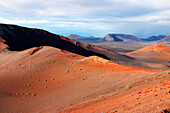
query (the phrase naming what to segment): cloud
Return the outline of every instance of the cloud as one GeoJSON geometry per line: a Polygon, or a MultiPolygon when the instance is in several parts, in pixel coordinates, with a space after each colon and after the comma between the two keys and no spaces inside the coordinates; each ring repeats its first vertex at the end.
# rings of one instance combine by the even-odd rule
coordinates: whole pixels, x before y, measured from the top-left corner
{"type": "Polygon", "coordinates": [[[160,20],[156,22],[153,24],[162,25],[170,26],[170,20],[160,20]]]}
{"type": "Polygon", "coordinates": [[[12,19],[8,19],[0,18],[0,22],[2,23],[15,24],[26,24],[24,23],[29,24],[45,23],[49,23],[49,21],[47,20],[24,20],[12,19]]]}
{"type": "Polygon", "coordinates": [[[35,13],[33,13],[37,16],[49,16],[47,17],[52,16],[56,16],[54,17],[59,16],[65,16],[68,14],[66,12],[58,11],[53,10],[55,9],[48,8],[50,9],[42,10],[35,10],[35,13]]]}
{"type": "Polygon", "coordinates": [[[97,33],[102,31],[107,34],[108,32],[131,33],[141,36],[142,32],[145,36],[154,35],[158,28],[160,33],[165,33],[165,28],[169,27],[170,23],[170,1],[166,0],[161,0],[157,1],[153,0],[90,0],[92,1],[86,0],[49,0],[45,1],[39,0],[11,0],[13,1],[5,0],[1,0],[0,5],[0,10],[1,14],[0,21],[2,23],[23,25],[27,26],[43,28],[44,29],[51,30],[62,33],[67,32],[75,32],[79,33],[79,32],[83,33],[88,32],[92,33],[93,31],[97,35],[102,33],[97,33]],[[61,29],[59,31],[53,29],[61,29]],[[159,26],[161,29],[160,31],[159,26]]]}

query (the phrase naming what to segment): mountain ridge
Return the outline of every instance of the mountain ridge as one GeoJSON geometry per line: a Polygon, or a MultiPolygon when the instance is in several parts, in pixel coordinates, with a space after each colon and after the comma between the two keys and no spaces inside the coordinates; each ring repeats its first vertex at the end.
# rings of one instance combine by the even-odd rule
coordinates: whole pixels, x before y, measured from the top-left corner
{"type": "Polygon", "coordinates": [[[127,65],[132,65],[141,67],[140,66],[141,64],[133,58],[129,57],[125,55],[122,55],[112,51],[96,46],[85,43],[82,43],[75,40],[64,37],[60,35],[56,35],[47,31],[41,29],[29,28],[18,26],[14,25],[0,24],[0,31],[1,37],[5,42],[3,43],[7,45],[9,50],[14,51],[20,51],[34,47],[45,46],[49,46],[58,48],[64,50],[81,55],[88,57],[89,56],[98,56],[106,59],[111,60],[115,62],[127,65]]]}
{"type": "Polygon", "coordinates": [[[136,37],[132,35],[126,34],[108,34],[103,37],[99,39],[102,41],[109,41],[122,42],[129,42],[134,41],[139,42],[143,41],[141,39],[136,37]]]}
{"type": "Polygon", "coordinates": [[[154,36],[148,37],[147,39],[143,39],[141,40],[148,41],[158,41],[168,36],[164,35],[159,35],[158,36],[154,36]]]}

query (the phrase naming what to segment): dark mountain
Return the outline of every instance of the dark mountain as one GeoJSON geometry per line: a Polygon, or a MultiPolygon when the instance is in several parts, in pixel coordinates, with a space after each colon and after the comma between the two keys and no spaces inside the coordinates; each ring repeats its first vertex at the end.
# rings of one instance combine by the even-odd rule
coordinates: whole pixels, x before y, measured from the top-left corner
{"type": "Polygon", "coordinates": [[[47,31],[39,29],[22,27],[15,25],[0,24],[0,36],[1,44],[5,45],[4,48],[8,46],[8,48],[7,49],[11,51],[20,51],[34,47],[45,46],[50,46],[65,50],[70,52],[85,56],[99,56],[109,60],[111,60],[115,62],[127,65],[140,66],[141,66],[140,62],[139,62],[133,58],[113,52],[103,48],[84,43],[79,42],[72,39],[67,38],[60,35],[53,34],[47,31]]]}
{"type": "Polygon", "coordinates": [[[0,24],[0,38],[4,44],[8,46],[8,50],[15,51],[20,51],[34,47],[45,46],[50,46],[54,47],[75,53],[85,56],[89,56],[94,55],[100,56],[109,59],[105,55],[88,50],[87,46],[88,47],[91,48],[90,45],[81,43],[72,39],[69,39],[60,35],[56,35],[44,30],[32,28],[21,27],[16,25],[12,25],[0,24]]]}
{"type": "Polygon", "coordinates": [[[109,41],[122,42],[127,42],[136,41],[134,42],[142,41],[142,40],[134,36],[125,34],[108,34],[103,37],[99,39],[102,41],[109,41]]]}
{"type": "Polygon", "coordinates": [[[146,39],[142,39],[142,40],[147,41],[157,41],[162,39],[166,37],[165,35],[160,35],[156,36],[152,36],[146,39]]]}

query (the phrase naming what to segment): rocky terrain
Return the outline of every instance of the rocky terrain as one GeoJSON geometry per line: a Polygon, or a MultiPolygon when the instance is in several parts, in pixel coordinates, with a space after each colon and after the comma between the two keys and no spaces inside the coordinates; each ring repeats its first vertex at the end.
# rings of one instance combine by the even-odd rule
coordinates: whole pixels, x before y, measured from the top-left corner
{"type": "Polygon", "coordinates": [[[56,35],[44,30],[32,28],[28,28],[14,25],[0,24],[0,113],[56,113],[60,112],[67,113],[73,112],[74,113],[95,113],[99,112],[138,113],[144,112],[149,113],[166,113],[170,112],[170,69],[168,64],[169,58],[169,47],[161,44],[149,45],[132,52],[124,54],[120,54],[113,51],[89,44],[79,42],[75,40],[64,37],[60,35],[56,35]]]}

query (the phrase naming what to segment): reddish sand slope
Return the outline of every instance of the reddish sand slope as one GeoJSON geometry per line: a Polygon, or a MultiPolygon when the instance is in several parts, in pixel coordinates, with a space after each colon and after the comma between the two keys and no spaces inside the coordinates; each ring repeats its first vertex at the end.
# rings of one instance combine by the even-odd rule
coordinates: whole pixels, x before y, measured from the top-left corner
{"type": "Polygon", "coordinates": [[[169,113],[170,111],[170,78],[168,79],[164,76],[160,76],[157,80],[152,80],[150,79],[146,81],[142,81],[142,82],[134,86],[134,88],[130,89],[127,90],[120,93],[115,94],[107,97],[103,97],[103,98],[99,100],[95,100],[90,102],[75,106],[75,107],[67,109],[67,110],[64,111],[71,112],[78,112],[76,113],[84,112],[82,113],[90,112],[95,113],[102,112],[109,113],[117,113],[115,112],[124,113],[169,113]],[[166,82],[165,79],[165,77],[166,78],[166,82]]]}
{"type": "Polygon", "coordinates": [[[32,112],[41,113],[71,112],[91,112],[112,111],[116,110],[122,112],[146,111],[150,109],[154,112],[169,108],[169,81],[167,81],[169,74],[164,74],[167,72],[148,69],[126,66],[111,62],[102,58],[94,56],[89,57],[85,57],[62,50],[51,47],[40,47],[36,48],[32,48],[24,51],[11,54],[4,57],[0,58],[0,103],[1,113],[34,113],[32,112]],[[125,86],[132,83],[132,89],[126,90],[125,86]],[[144,92],[147,87],[148,92],[145,97],[143,92],[144,92]],[[159,108],[155,110],[155,108],[158,104],[159,108]],[[156,84],[160,81],[163,81],[159,84],[156,84]],[[140,100],[136,100],[139,96],[140,100]],[[157,94],[159,96],[154,96],[157,94]],[[128,95],[133,95],[131,97],[128,95]],[[153,99],[158,98],[155,100],[153,99]]]}
{"type": "Polygon", "coordinates": [[[153,45],[148,45],[145,47],[141,49],[128,53],[126,55],[137,58],[141,58],[160,61],[170,61],[170,46],[168,46],[161,44],[151,44],[153,45]]]}
{"type": "Polygon", "coordinates": [[[0,36],[0,52],[4,50],[6,47],[7,49],[7,45],[3,43],[5,42],[0,36]]]}

